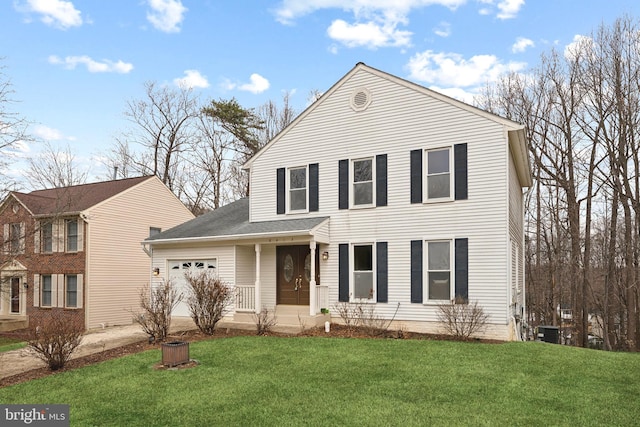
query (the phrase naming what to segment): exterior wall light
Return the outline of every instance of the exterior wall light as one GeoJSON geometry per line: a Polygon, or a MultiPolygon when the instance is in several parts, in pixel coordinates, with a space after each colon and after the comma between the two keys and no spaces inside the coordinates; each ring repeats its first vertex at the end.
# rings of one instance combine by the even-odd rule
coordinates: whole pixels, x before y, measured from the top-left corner
{"type": "Polygon", "coordinates": [[[159,269],[158,267],[154,267],[152,271],[153,272],[153,276],[159,276],[159,269]]]}
{"type": "Polygon", "coordinates": [[[329,259],[329,253],[326,251],[322,253],[322,259],[325,261],[329,259]]]}

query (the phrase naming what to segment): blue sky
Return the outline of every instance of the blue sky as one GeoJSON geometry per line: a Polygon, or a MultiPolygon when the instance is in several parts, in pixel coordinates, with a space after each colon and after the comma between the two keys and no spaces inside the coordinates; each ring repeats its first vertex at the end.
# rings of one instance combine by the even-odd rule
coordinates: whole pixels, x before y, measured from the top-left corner
{"type": "MultiPolygon", "coordinates": [[[[13,99],[21,101],[10,108],[32,122],[31,134],[57,147],[70,147],[77,160],[91,169],[90,178],[106,176],[98,159],[129,125],[123,116],[127,101],[144,98],[144,82],[151,81],[166,85],[188,84],[206,100],[235,98],[245,107],[257,107],[268,100],[280,101],[284,92],[289,92],[295,109],[304,110],[310,91],[325,91],[360,61],[382,70],[469,102],[481,86],[508,70],[525,71],[537,63],[541,54],[555,47],[562,50],[579,36],[587,36],[601,24],[609,24],[622,15],[640,16],[640,3],[635,0],[288,0],[273,1],[169,0],[13,0],[0,2],[0,62],[14,89],[13,99]]],[[[21,151],[22,157],[37,156],[37,144],[21,151]]]]}

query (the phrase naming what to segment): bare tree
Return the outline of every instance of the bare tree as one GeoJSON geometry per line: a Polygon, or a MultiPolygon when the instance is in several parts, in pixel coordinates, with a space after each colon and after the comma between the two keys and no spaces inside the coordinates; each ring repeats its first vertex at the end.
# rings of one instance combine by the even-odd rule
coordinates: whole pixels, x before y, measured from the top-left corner
{"type": "Polygon", "coordinates": [[[28,160],[29,168],[24,172],[24,176],[33,188],[51,188],[64,187],[86,183],[89,173],[89,169],[82,169],[75,160],[75,157],[68,145],[63,149],[52,146],[49,142],[45,142],[41,152],[28,160]]]}
{"type": "Polygon", "coordinates": [[[15,189],[18,183],[11,177],[7,175],[8,169],[11,163],[15,158],[15,150],[22,144],[29,143],[33,140],[27,133],[29,122],[10,107],[17,102],[13,99],[14,91],[10,80],[4,72],[5,66],[0,65],[0,196],[3,197],[8,190],[15,189]]]}

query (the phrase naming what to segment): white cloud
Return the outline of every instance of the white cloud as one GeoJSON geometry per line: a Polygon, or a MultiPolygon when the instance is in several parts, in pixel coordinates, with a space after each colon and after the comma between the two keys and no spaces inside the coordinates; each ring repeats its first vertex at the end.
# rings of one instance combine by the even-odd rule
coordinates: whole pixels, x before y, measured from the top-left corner
{"type": "Polygon", "coordinates": [[[123,74],[127,74],[134,68],[132,64],[123,62],[124,61],[119,60],[115,62],[108,60],[103,60],[103,62],[99,62],[94,60],[88,56],[85,55],[81,56],[68,56],[63,59],[52,54],[49,58],[49,63],[56,65],[64,65],[65,68],[70,69],[75,69],[80,64],[85,65],[88,71],[93,73],[108,72],[113,72],[123,74]]]}
{"type": "Polygon", "coordinates": [[[408,17],[410,10],[435,5],[440,5],[453,9],[467,2],[467,0],[304,0],[282,0],[281,4],[275,11],[276,19],[283,24],[293,24],[295,19],[322,9],[339,9],[352,13],[354,18],[353,22],[349,23],[343,20],[334,20],[327,30],[328,36],[348,47],[357,47],[364,46],[370,48],[393,46],[410,46],[412,33],[398,28],[402,25],[409,25],[408,17]]]}
{"type": "Polygon", "coordinates": [[[206,88],[210,86],[206,76],[201,75],[199,71],[195,70],[184,70],[185,76],[181,78],[177,78],[173,80],[173,81],[176,86],[190,88],[206,88]]]}
{"type": "Polygon", "coordinates": [[[451,27],[450,23],[446,22],[440,22],[437,27],[433,30],[435,34],[441,37],[448,37],[451,33],[451,27]]]}
{"type": "Polygon", "coordinates": [[[41,139],[49,141],[54,140],[60,140],[64,139],[63,135],[59,130],[42,125],[37,125],[33,130],[33,135],[41,139]]]}
{"type": "Polygon", "coordinates": [[[364,46],[373,49],[378,47],[393,46],[405,46],[410,44],[411,32],[398,30],[395,24],[381,24],[373,22],[350,24],[342,20],[334,20],[327,30],[329,37],[339,42],[348,47],[357,47],[364,46]]]}
{"type": "Polygon", "coordinates": [[[516,17],[521,7],[524,5],[525,1],[523,0],[504,0],[499,2],[497,6],[500,12],[496,15],[500,19],[510,19],[516,17]]]}
{"type": "Polygon", "coordinates": [[[488,81],[496,81],[500,75],[512,71],[520,71],[526,67],[526,63],[516,62],[503,63],[494,55],[476,55],[468,59],[459,54],[453,53],[438,53],[428,50],[411,57],[407,66],[410,71],[410,78],[432,85],[448,88],[472,88],[482,86],[488,81]]]}
{"type": "Polygon", "coordinates": [[[180,25],[184,19],[184,15],[188,9],[182,4],[181,0],[149,0],[148,3],[151,11],[147,13],[147,19],[155,28],[161,31],[169,33],[180,32],[180,25]]]}
{"type": "Polygon", "coordinates": [[[429,88],[450,97],[461,101],[469,104],[473,104],[474,99],[477,95],[477,88],[474,88],[473,91],[467,91],[463,89],[459,88],[441,88],[437,86],[430,86],[429,88]]]}
{"type": "Polygon", "coordinates": [[[242,84],[238,86],[238,89],[256,94],[261,93],[267,90],[270,86],[269,81],[265,78],[258,74],[254,73],[250,77],[250,82],[248,83],[242,84]]]}
{"type": "Polygon", "coordinates": [[[535,46],[534,42],[530,39],[522,37],[518,37],[515,42],[512,46],[512,52],[515,53],[519,53],[523,52],[529,47],[533,47],[535,46]]]}
{"type": "Polygon", "coordinates": [[[83,23],[81,12],[77,10],[71,1],[55,0],[27,0],[27,4],[23,6],[17,5],[16,9],[28,12],[32,12],[41,15],[40,20],[47,25],[60,29],[65,30],[72,27],[81,26],[83,23]]]}

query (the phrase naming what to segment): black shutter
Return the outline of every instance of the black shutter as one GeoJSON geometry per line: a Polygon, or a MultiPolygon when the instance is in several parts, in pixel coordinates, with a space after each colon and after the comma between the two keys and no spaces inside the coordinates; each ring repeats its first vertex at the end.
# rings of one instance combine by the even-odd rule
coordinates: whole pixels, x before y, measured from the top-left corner
{"type": "Polygon", "coordinates": [[[338,259],[339,265],[339,298],[338,298],[340,302],[349,302],[349,244],[338,244],[339,251],[339,255],[338,259]]]}
{"type": "Polygon", "coordinates": [[[454,147],[454,171],[455,200],[463,200],[468,198],[467,190],[467,183],[468,179],[467,174],[468,171],[467,166],[467,144],[456,144],[454,147]]]}
{"type": "Polygon", "coordinates": [[[317,212],[319,209],[319,167],[318,163],[309,165],[309,212],[317,212]]]}
{"type": "Polygon", "coordinates": [[[423,180],[422,177],[422,166],[423,150],[419,149],[420,150],[412,150],[410,153],[410,183],[411,203],[422,203],[422,192],[423,194],[422,185],[423,180]]]}
{"type": "Polygon", "coordinates": [[[349,194],[348,190],[349,186],[349,160],[340,160],[339,163],[339,209],[348,209],[349,205],[349,194]]]}
{"type": "Polygon", "coordinates": [[[277,171],[277,214],[285,214],[285,168],[278,168],[277,171]]]}
{"type": "Polygon", "coordinates": [[[423,240],[411,240],[411,253],[410,257],[411,261],[411,303],[423,303],[423,297],[423,240]]]}
{"type": "Polygon", "coordinates": [[[388,246],[387,242],[376,242],[376,260],[377,274],[376,278],[377,288],[376,292],[377,302],[384,303],[388,302],[388,246]]]}
{"type": "Polygon", "coordinates": [[[376,158],[376,206],[387,206],[387,154],[377,155],[376,158]]]}
{"type": "Polygon", "coordinates": [[[459,239],[455,239],[455,296],[463,298],[467,303],[468,299],[468,238],[461,238],[459,239]]]}

